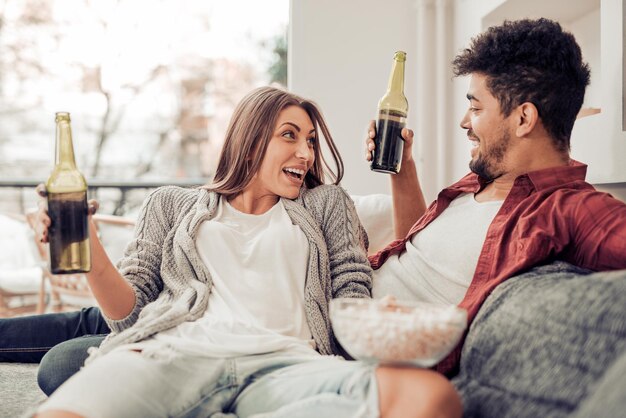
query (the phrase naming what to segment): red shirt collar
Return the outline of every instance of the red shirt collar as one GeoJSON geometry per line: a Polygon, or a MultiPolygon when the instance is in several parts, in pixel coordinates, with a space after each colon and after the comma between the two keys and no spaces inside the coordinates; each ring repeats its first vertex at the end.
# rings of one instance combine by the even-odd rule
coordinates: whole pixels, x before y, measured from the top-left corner
{"type": "MultiPolygon", "coordinates": [[[[534,171],[518,176],[516,180],[523,178],[528,178],[536,190],[542,190],[556,186],[577,181],[584,181],[586,176],[587,169],[587,165],[570,158],[568,165],[548,168],[534,171]]],[[[473,173],[469,173],[464,177],[454,184],[446,189],[452,191],[457,190],[466,193],[472,192],[477,193],[488,184],[485,180],[473,173]]]]}
{"type": "Polygon", "coordinates": [[[587,165],[572,159],[571,158],[567,166],[554,167],[530,172],[527,175],[536,190],[542,190],[556,186],[577,181],[584,181],[586,176],[587,169],[587,165]]]}

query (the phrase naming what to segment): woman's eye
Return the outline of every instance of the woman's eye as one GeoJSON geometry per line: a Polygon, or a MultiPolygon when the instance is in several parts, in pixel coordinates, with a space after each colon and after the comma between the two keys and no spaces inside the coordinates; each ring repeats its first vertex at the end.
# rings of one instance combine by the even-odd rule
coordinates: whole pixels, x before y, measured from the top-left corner
{"type": "Polygon", "coordinates": [[[314,146],[316,144],[317,140],[317,138],[315,137],[311,137],[307,139],[307,141],[310,146],[314,146]]]}
{"type": "Polygon", "coordinates": [[[295,134],[291,131],[287,131],[283,133],[283,136],[291,139],[295,139],[295,134]]]}
{"type": "Polygon", "coordinates": [[[469,109],[471,112],[475,112],[479,110],[478,108],[471,106],[470,105],[469,109]]]}

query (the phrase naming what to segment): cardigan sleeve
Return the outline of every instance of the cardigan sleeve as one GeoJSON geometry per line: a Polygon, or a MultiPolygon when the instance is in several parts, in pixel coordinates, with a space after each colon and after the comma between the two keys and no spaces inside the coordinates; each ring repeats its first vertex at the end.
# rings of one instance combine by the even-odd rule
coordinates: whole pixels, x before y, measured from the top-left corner
{"type": "Polygon", "coordinates": [[[325,238],[329,256],[331,279],[332,298],[344,297],[349,298],[371,298],[372,269],[367,258],[367,235],[358,217],[353,201],[342,187],[330,186],[318,186],[320,199],[322,198],[321,230],[325,238]]]}
{"type": "Polygon", "coordinates": [[[121,275],[129,282],[135,294],[135,305],[128,316],[119,320],[115,320],[105,317],[106,322],[114,332],[119,332],[133,325],[137,320],[142,309],[157,298],[163,289],[163,283],[160,273],[163,244],[172,227],[176,210],[175,187],[167,186],[155,190],[147,196],[142,206],[136,225],[134,238],[127,246],[123,257],[118,264],[118,269],[121,275]]]}

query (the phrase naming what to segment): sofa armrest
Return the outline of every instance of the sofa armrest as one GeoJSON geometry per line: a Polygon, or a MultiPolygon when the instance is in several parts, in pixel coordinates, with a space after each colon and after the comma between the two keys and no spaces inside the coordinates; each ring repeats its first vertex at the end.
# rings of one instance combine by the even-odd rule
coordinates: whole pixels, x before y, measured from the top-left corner
{"type": "Polygon", "coordinates": [[[624,352],[610,367],[599,382],[591,389],[591,393],[581,404],[572,418],[605,417],[615,417],[622,416],[626,410],[626,352],[624,352]]]}
{"type": "Polygon", "coordinates": [[[590,274],[566,263],[556,262],[510,279],[498,286],[485,302],[471,326],[463,349],[459,375],[452,380],[463,396],[467,416],[496,417],[506,416],[525,417],[550,416],[568,416],[579,407],[579,403],[593,392],[595,386],[618,356],[626,351],[626,270],[590,274]]]}
{"type": "Polygon", "coordinates": [[[380,194],[374,194],[361,196],[355,195],[350,196],[354,202],[359,217],[368,235],[369,243],[368,254],[373,254],[384,248],[388,244],[394,240],[393,223],[392,200],[390,195],[380,194]]]}

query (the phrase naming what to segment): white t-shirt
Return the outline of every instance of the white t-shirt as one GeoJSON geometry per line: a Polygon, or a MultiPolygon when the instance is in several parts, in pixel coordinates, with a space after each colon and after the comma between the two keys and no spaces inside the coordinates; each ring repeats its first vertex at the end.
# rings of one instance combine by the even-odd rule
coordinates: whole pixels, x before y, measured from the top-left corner
{"type": "Polygon", "coordinates": [[[373,296],[377,298],[390,294],[401,300],[414,300],[426,302],[457,305],[464,297],[473,277],[488,228],[504,201],[491,201],[482,203],[476,202],[473,193],[461,195],[452,201],[450,205],[424,229],[412,237],[406,244],[406,251],[390,257],[379,269],[374,271],[373,296]]]}
{"type": "Polygon", "coordinates": [[[229,357],[279,351],[297,354],[318,354],[312,347],[312,336],[305,317],[304,291],[308,261],[308,241],[299,227],[293,224],[282,203],[278,203],[262,215],[246,214],[238,211],[221,197],[215,218],[201,224],[196,242],[199,254],[212,276],[213,284],[207,311],[196,321],[183,323],[173,329],[157,334],[154,339],[192,354],[216,357],[229,357]]]}

